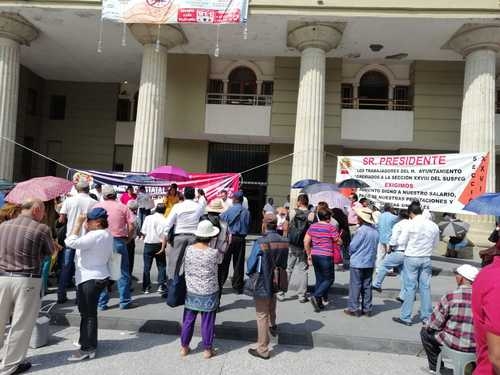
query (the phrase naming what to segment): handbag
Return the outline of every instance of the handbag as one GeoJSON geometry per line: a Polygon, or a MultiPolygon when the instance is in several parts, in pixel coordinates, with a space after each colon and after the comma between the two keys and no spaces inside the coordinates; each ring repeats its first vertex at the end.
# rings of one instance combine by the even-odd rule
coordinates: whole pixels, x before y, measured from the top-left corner
{"type": "Polygon", "coordinates": [[[110,279],[116,281],[120,279],[121,277],[121,265],[122,255],[116,252],[113,252],[107,263],[110,274],[110,279]]]}
{"type": "Polygon", "coordinates": [[[250,276],[246,279],[245,279],[243,291],[245,295],[252,297],[256,296],[255,295],[255,290],[260,276],[261,268],[261,264],[262,260],[260,255],[259,257],[256,272],[255,272],[249,275],[250,276]]]}
{"type": "Polygon", "coordinates": [[[495,228],[489,236],[488,239],[488,241],[494,243],[498,242],[499,238],[499,234],[497,229],[495,228]]]}
{"type": "Polygon", "coordinates": [[[186,284],[185,277],[184,273],[180,275],[175,275],[173,279],[170,283],[168,287],[168,293],[166,303],[168,306],[173,307],[184,305],[187,293],[187,289],[186,284]]]}
{"type": "Polygon", "coordinates": [[[333,262],[335,265],[344,263],[343,262],[343,258],[341,250],[338,247],[334,249],[333,254],[333,262]]]}

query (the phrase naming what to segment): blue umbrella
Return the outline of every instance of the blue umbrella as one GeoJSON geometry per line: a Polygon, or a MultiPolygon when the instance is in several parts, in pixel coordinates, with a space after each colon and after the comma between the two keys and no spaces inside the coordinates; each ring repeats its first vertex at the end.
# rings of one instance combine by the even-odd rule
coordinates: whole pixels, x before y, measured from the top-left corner
{"type": "Polygon", "coordinates": [[[463,209],[469,211],[479,214],[484,215],[489,215],[500,216],[500,193],[486,193],[470,201],[463,209]]]}
{"type": "Polygon", "coordinates": [[[148,184],[157,182],[157,180],[147,175],[133,174],[132,175],[128,175],[121,181],[124,183],[128,183],[132,185],[146,185],[148,184]]]}
{"type": "Polygon", "coordinates": [[[313,194],[321,192],[330,191],[339,191],[339,189],[337,185],[329,183],[325,183],[321,182],[320,183],[316,183],[305,187],[301,190],[301,193],[309,194],[313,194]]]}
{"type": "Polygon", "coordinates": [[[292,188],[304,188],[307,186],[319,183],[319,181],[314,179],[305,179],[295,182],[292,186],[292,188]]]}

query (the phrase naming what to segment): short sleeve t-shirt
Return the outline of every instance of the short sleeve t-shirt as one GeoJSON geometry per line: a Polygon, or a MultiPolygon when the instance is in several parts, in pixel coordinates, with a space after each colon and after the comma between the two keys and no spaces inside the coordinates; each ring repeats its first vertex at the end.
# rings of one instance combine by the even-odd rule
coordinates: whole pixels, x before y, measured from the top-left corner
{"type": "Polygon", "coordinates": [[[473,318],[476,344],[477,366],[473,375],[490,375],[494,373],[493,368],[488,356],[488,348],[486,336],[488,332],[500,337],[500,256],[496,256],[493,263],[482,270],[473,283],[472,298],[472,302],[473,318]]]}
{"type": "Polygon", "coordinates": [[[317,222],[311,225],[306,233],[312,238],[312,248],[311,255],[328,256],[333,257],[334,252],[339,246],[337,242],[339,238],[339,233],[336,227],[330,223],[317,222]]]}
{"type": "MultiPolygon", "coordinates": [[[[77,217],[80,215],[85,215],[93,208],[97,201],[92,198],[87,194],[82,193],[78,193],[77,195],[67,198],[63,203],[61,208],[60,213],[66,215],[67,219],[67,236],[72,233],[72,230],[77,217]]],[[[83,234],[83,228],[81,234],[79,235],[83,234]]]]}

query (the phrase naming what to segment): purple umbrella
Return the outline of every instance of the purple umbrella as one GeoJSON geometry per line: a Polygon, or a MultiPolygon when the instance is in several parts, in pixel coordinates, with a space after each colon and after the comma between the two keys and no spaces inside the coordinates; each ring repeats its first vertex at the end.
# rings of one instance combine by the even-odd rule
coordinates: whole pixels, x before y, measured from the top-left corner
{"type": "Polygon", "coordinates": [[[187,172],[181,168],[175,166],[167,165],[165,166],[161,166],[154,169],[148,175],[157,179],[180,182],[189,180],[189,176],[187,172]]]}

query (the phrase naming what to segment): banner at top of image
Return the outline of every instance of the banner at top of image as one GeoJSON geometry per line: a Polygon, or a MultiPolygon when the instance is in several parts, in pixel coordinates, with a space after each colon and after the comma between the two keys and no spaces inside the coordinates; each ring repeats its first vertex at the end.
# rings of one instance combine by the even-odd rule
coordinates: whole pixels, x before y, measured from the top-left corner
{"type": "Polygon", "coordinates": [[[460,212],[470,200],[486,192],[486,184],[489,160],[489,153],[471,153],[469,154],[444,154],[410,155],[360,156],[338,156],[337,173],[337,183],[349,178],[360,179],[368,184],[368,188],[360,189],[358,195],[365,197],[379,204],[390,203],[397,207],[406,207],[414,200],[420,201],[423,207],[432,211],[445,212],[460,212]]]}
{"type": "Polygon", "coordinates": [[[237,24],[246,22],[248,13],[248,0],[103,0],[102,11],[102,18],[110,20],[125,23],[147,23],[156,24],[177,23],[181,24],[185,23],[198,24],[237,24]]]}

